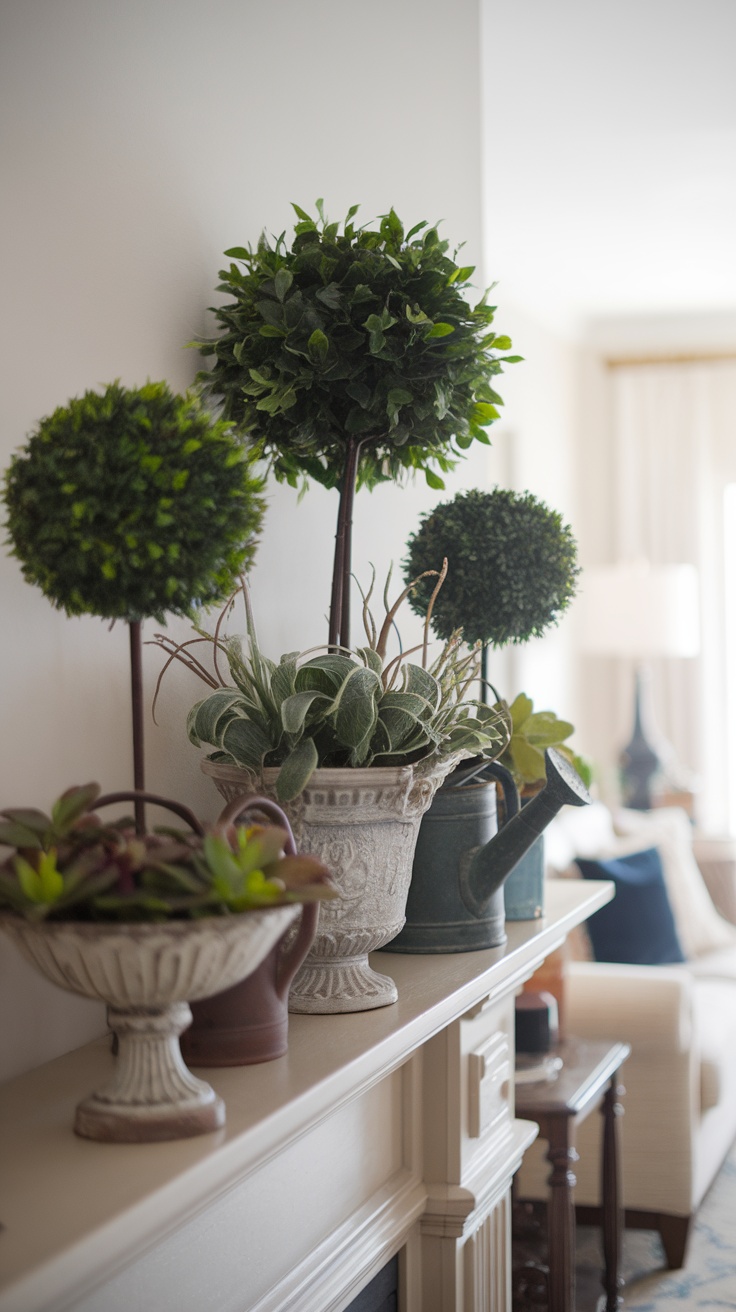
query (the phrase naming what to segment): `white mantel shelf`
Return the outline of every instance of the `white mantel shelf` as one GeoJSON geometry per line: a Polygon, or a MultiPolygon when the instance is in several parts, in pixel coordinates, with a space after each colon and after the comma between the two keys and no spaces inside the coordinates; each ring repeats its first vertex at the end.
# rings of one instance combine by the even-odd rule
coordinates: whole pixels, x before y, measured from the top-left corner
{"type": "MultiPolygon", "coordinates": [[[[501,948],[463,954],[430,956],[377,953],[373,963],[397,982],[399,1001],[392,1006],[349,1016],[290,1016],[289,1051],[283,1058],[262,1065],[202,1072],[226,1102],[227,1122],[223,1130],[188,1140],[146,1145],[103,1145],[77,1138],[71,1129],[75,1104],[103,1080],[112,1060],[107,1039],[92,1043],[0,1087],[0,1312],[60,1312],[77,1307],[104,1312],[119,1305],[114,1296],[115,1280],[198,1217],[206,1221],[207,1213],[257,1172],[275,1161],[301,1139],[381,1083],[388,1087],[393,1073],[483,1002],[487,1010],[512,996],[548,953],[561,944],[569,930],[611,899],[611,884],[556,880],[548,886],[546,915],[543,920],[507,924],[508,942],[501,948]]],[[[411,1171],[405,1147],[396,1176],[407,1200],[405,1223],[421,1216],[428,1192],[420,1169],[411,1171]]],[[[210,1305],[220,1312],[231,1306],[256,1309],[320,1307],[296,1295],[275,1302],[260,1291],[253,1301],[229,1302],[225,1291],[210,1305]]],[[[169,1304],[182,1312],[205,1305],[183,1286],[169,1304]]],[[[526,1141],[511,1107],[509,1123],[522,1146],[526,1141]]],[[[333,1291],[329,1307],[345,1306],[349,1298],[333,1291]]],[[[135,1308],[164,1307],[144,1298],[135,1308]]],[[[275,1246],[280,1244],[277,1215],[273,1217],[275,1246]]]]}

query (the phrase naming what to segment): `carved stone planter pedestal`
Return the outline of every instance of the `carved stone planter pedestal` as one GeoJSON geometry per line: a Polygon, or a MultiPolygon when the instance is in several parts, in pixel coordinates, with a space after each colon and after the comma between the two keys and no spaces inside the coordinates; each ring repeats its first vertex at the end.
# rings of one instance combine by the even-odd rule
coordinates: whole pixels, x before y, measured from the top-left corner
{"type": "MultiPolygon", "coordinates": [[[[371,969],[367,955],[393,939],[403,926],[414,852],[420,820],[455,759],[399,767],[317,769],[303,792],[293,802],[282,804],[292,826],[298,852],[314,854],[327,866],[341,897],[320,906],[319,924],[312,948],[291,987],[289,1008],[293,1013],[328,1014],[368,1010],[396,1002],[398,993],[392,980],[371,969]]],[[[201,763],[227,801],[257,790],[274,798],[277,769],[266,769],[258,780],[239,767],[206,760],[201,763]]]]}
{"type": "Polygon", "coordinates": [[[181,1056],[178,1037],[193,1019],[189,1001],[211,995],[250,975],[299,913],[299,907],[287,905],[235,915],[158,923],[115,924],[70,922],[32,923],[10,915],[2,917],[2,926],[30,962],[56,985],[88,998],[98,998],[108,1003],[108,1022],[119,1039],[119,1050],[110,1081],[77,1105],[74,1129],[80,1136],[102,1141],[143,1142],[183,1138],[220,1128],[225,1122],[225,1105],[208,1083],[191,1075],[181,1056]]]}

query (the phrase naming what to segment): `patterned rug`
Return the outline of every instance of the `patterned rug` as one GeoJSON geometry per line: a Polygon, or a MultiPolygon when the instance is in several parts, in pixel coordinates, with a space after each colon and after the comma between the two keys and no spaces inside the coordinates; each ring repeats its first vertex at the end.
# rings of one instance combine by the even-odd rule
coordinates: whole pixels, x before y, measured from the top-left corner
{"type": "MultiPolygon", "coordinates": [[[[625,1279],[624,1302],[627,1312],[702,1312],[723,1312],[727,1309],[736,1310],[736,1144],[700,1207],[690,1238],[685,1268],[676,1272],[667,1270],[659,1236],[653,1232],[627,1230],[624,1234],[622,1271],[625,1279]]],[[[577,1312],[597,1312],[601,1305],[600,1271],[602,1262],[598,1232],[590,1227],[579,1227],[577,1241],[577,1312]]]]}

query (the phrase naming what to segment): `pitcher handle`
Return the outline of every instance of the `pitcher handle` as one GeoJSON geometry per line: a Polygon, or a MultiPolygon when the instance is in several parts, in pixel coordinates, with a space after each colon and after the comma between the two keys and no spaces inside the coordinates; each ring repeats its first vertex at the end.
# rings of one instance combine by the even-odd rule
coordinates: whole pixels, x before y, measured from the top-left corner
{"type": "Polygon", "coordinates": [[[288,819],[284,812],[279,805],[270,799],[259,795],[243,795],[232,800],[224,807],[217,820],[218,824],[236,823],[244,812],[257,809],[263,812],[268,817],[270,821],[286,831],[288,838],[283,850],[286,855],[296,855],[296,848],[293,833],[288,819]]]}
{"type": "Polygon", "coordinates": [[[302,903],[300,922],[296,935],[288,946],[280,951],[278,956],[276,990],[281,1000],[285,1000],[293,978],[306,957],[312,945],[316,933],[319,913],[319,902],[302,903]]]}
{"type": "MultiPolygon", "coordinates": [[[[282,1001],[286,998],[291,982],[310,949],[316,932],[319,912],[319,903],[303,903],[298,930],[288,947],[278,953],[276,992],[282,1001]]],[[[288,834],[284,850],[286,855],[296,855],[295,841],[289,821],[282,809],[270,799],[258,795],[250,796],[246,795],[229,802],[219,816],[218,823],[225,824],[236,822],[246,811],[259,810],[288,834]]]]}
{"type": "Polygon", "coordinates": [[[520,801],[518,789],[512,775],[509,770],[497,761],[487,763],[480,775],[480,779],[493,777],[501,784],[504,800],[505,818],[504,823],[513,818],[520,811],[520,801]]]}

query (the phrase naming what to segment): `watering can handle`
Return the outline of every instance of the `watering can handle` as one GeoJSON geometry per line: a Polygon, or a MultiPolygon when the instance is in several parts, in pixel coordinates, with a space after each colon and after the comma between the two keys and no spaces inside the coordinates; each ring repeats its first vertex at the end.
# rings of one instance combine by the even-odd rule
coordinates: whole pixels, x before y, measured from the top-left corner
{"type": "Polygon", "coordinates": [[[518,789],[512,775],[509,770],[497,761],[488,763],[478,777],[482,779],[495,778],[501,785],[503,793],[505,814],[505,823],[514,817],[520,811],[520,801],[518,789]]]}
{"type": "MultiPolygon", "coordinates": [[[[316,932],[319,909],[319,903],[302,903],[301,916],[296,934],[288,945],[279,953],[276,990],[281,1000],[285,999],[292,980],[312,944],[316,932]]],[[[296,855],[296,847],[291,826],[283,810],[273,800],[260,796],[242,796],[227,804],[218,818],[218,824],[236,823],[245,812],[259,810],[273,823],[284,829],[288,835],[283,851],[288,855],[296,855]]]]}

